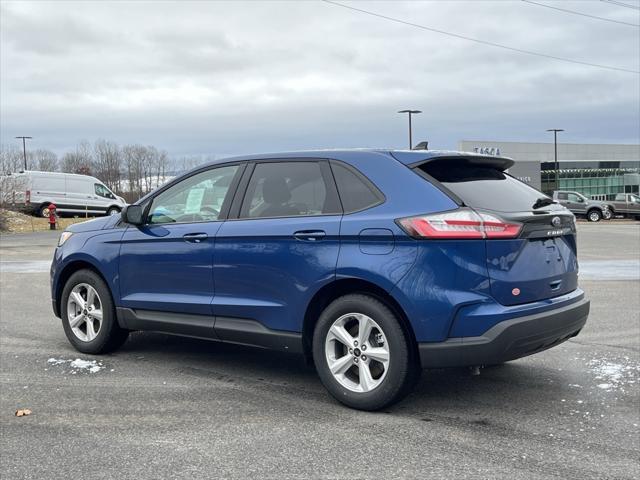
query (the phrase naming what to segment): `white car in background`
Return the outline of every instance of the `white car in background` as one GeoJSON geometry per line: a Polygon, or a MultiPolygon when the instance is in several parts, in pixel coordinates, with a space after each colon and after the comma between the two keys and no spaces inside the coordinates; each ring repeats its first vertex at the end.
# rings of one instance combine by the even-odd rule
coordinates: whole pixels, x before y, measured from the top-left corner
{"type": "Polygon", "coordinates": [[[39,216],[48,216],[49,212],[48,208],[51,203],[56,204],[58,214],[84,215],[111,215],[118,214],[127,204],[122,197],[117,196],[97,178],[85,175],[52,172],[30,171],[24,171],[3,177],[3,183],[7,183],[3,200],[7,203],[13,204],[39,216]]]}

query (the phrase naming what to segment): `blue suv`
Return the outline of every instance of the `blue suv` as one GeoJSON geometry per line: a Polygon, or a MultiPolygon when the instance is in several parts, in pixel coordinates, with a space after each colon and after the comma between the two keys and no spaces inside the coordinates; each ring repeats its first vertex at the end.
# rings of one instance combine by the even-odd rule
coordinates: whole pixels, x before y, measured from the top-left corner
{"type": "Polygon", "coordinates": [[[577,284],[576,229],[574,216],[553,200],[505,173],[514,161],[503,157],[439,151],[326,150],[237,157],[208,163],[179,177],[126,208],[121,214],[74,225],[62,233],[51,268],[53,309],[72,345],[81,352],[98,355],[121,347],[130,331],[147,330],[300,353],[314,363],[323,385],[341,403],[368,411],[382,408],[407,395],[423,369],[497,364],[548,349],[578,334],[586,322],[590,304],[577,284]]]}

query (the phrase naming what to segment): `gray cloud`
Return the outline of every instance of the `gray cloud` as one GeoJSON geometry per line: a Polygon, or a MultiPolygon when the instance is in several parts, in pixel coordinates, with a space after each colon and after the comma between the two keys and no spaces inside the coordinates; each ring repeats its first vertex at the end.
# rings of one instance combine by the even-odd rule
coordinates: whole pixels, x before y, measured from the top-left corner
{"type": "MultiPolygon", "coordinates": [[[[566,129],[566,142],[639,142],[640,79],[637,75],[591,68],[499,50],[362,15],[320,2],[5,2],[1,3],[0,112],[2,143],[11,143],[15,135],[34,135],[33,146],[64,151],[81,139],[109,138],[116,141],[153,144],[175,155],[199,153],[212,154],[334,146],[405,147],[406,121],[394,111],[411,106],[426,112],[415,119],[415,138],[428,139],[434,147],[454,147],[458,139],[473,138],[538,141],[547,139],[544,129],[558,125],[566,129]]],[[[518,2],[429,2],[357,2],[359,7],[433,27],[523,48],[586,61],[639,69],[639,29],[567,15],[518,2]]],[[[636,12],[600,2],[566,2],[567,8],[638,23],[636,12]]]]}

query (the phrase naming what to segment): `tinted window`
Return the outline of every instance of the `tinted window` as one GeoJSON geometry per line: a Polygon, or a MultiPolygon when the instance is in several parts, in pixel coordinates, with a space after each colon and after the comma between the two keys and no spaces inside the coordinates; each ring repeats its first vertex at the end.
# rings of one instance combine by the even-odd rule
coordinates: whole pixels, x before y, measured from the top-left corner
{"type": "Polygon", "coordinates": [[[560,192],[557,194],[557,198],[560,200],[568,200],[568,195],[569,194],[560,192]]]}
{"type": "Polygon", "coordinates": [[[345,213],[349,213],[366,209],[380,203],[382,199],[382,195],[374,190],[375,189],[362,175],[355,172],[340,163],[332,162],[331,166],[338,190],[341,202],[345,213]]]}
{"type": "MultiPolygon", "coordinates": [[[[466,205],[477,208],[507,212],[518,212],[531,211],[538,198],[549,198],[539,191],[495,168],[474,165],[449,159],[441,162],[430,162],[417,167],[421,170],[437,180],[444,186],[458,196],[466,205]]],[[[548,205],[545,209],[559,208],[558,206],[548,205]]]]}
{"type": "Polygon", "coordinates": [[[335,202],[331,195],[326,194],[328,190],[323,176],[320,164],[316,162],[276,162],[257,164],[254,170],[245,195],[240,214],[240,218],[254,218],[304,216],[337,213],[335,202]]]}
{"type": "Polygon", "coordinates": [[[104,185],[100,184],[94,184],[95,192],[97,195],[105,198],[109,198],[111,199],[115,198],[114,196],[104,185]]]}
{"type": "Polygon", "coordinates": [[[239,167],[235,166],[220,167],[205,171],[187,178],[167,189],[154,198],[149,213],[148,222],[153,224],[166,223],[177,223],[211,221],[218,220],[226,196],[233,179],[239,167]]]}

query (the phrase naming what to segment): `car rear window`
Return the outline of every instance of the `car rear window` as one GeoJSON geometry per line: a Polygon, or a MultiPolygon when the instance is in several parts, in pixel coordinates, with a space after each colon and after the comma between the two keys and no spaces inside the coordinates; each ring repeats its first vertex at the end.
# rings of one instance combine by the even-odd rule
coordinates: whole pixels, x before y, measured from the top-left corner
{"type": "Polygon", "coordinates": [[[467,205],[471,207],[506,212],[518,212],[531,211],[538,198],[548,198],[541,192],[495,168],[478,165],[471,165],[463,161],[457,162],[454,158],[441,161],[428,162],[415,167],[435,179],[446,188],[455,194],[467,205]]]}

